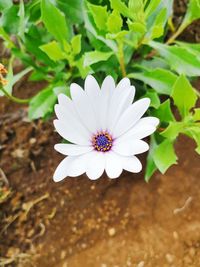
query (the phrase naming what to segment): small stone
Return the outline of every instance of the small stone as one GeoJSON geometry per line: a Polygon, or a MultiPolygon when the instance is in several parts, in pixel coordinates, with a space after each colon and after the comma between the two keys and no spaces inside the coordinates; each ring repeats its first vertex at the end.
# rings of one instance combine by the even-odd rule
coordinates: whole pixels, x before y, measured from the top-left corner
{"type": "Polygon", "coordinates": [[[113,236],[117,233],[116,232],[115,228],[112,228],[108,229],[108,232],[109,236],[113,236]]]}
{"type": "Polygon", "coordinates": [[[196,252],[194,248],[192,246],[189,250],[189,255],[193,258],[195,256],[196,252]]]}
{"type": "Polygon", "coordinates": [[[61,253],[60,257],[62,261],[66,256],[67,254],[65,250],[62,250],[61,253]]]}
{"type": "Polygon", "coordinates": [[[144,267],[145,262],[143,261],[142,261],[138,263],[137,267],[144,267]]]}
{"type": "Polygon", "coordinates": [[[165,255],[165,256],[168,263],[172,263],[174,260],[174,255],[172,255],[168,253],[165,255]]]}
{"type": "Polygon", "coordinates": [[[179,236],[177,232],[175,231],[174,230],[173,235],[174,239],[177,240],[178,240],[179,236]]]}

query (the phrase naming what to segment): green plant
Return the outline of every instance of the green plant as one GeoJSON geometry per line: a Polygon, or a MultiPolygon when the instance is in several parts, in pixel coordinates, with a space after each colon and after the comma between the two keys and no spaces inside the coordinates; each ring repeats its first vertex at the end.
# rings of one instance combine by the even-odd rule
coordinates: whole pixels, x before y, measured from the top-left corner
{"type": "Polygon", "coordinates": [[[89,74],[93,74],[99,82],[107,75],[112,75],[116,80],[124,76],[128,76],[137,87],[137,98],[148,96],[151,100],[151,107],[148,115],[156,115],[160,120],[160,128],[151,138],[151,148],[147,158],[145,179],[147,182],[157,168],[163,173],[173,164],[177,163],[177,157],[174,150],[174,143],[181,132],[195,140],[197,146],[196,150],[200,155],[200,109],[195,107],[199,94],[190,83],[200,74],[200,45],[177,41],[177,38],[189,24],[200,18],[200,0],[190,0],[186,13],[180,25],[175,29],[173,22],[173,0],[131,0],[127,1],[117,0],[95,0],[91,1],[73,0],[32,0],[25,4],[22,0],[17,4],[13,4],[11,0],[0,0],[0,35],[4,41],[4,45],[12,55],[9,61],[7,78],[8,84],[1,88],[2,93],[20,103],[29,103],[29,119],[48,118],[52,113],[54,104],[57,100],[57,96],[61,91],[69,96],[69,83],[85,78],[89,74]],[[13,86],[23,75],[30,73],[29,80],[34,81],[46,80],[49,84],[31,99],[19,99],[11,95],[13,86]],[[16,58],[21,60],[24,66],[24,70],[13,76],[13,63],[16,58]],[[178,121],[174,116],[170,106],[174,103],[180,114],[178,121]]]}

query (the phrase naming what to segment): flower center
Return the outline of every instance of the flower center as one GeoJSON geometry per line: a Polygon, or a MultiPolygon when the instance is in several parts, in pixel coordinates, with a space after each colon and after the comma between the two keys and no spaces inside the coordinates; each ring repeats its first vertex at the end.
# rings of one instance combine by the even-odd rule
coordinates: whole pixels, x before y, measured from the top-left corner
{"type": "Polygon", "coordinates": [[[113,140],[110,134],[106,132],[101,132],[93,136],[92,142],[95,149],[95,150],[103,152],[106,152],[110,150],[112,146],[113,140]]]}

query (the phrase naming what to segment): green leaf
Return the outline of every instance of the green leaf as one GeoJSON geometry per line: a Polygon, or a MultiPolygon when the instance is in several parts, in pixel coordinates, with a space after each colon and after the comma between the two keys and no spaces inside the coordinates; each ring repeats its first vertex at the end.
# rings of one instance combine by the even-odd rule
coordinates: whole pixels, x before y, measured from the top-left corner
{"type": "Polygon", "coordinates": [[[189,113],[190,109],[194,106],[197,100],[197,97],[195,92],[193,88],[190,83],[185,76],[181,75],[182,76],[178,77],[174,85],[172,93],[172,97],[176,106],[177,106],[180,113],[182,117],[186,117],[189,113]]]}
{"type": "Polygon", "coordinates": [[[62,50],[60,47],[58,42],[54,41],[53,41],[49,43],[41,46],[39,47],[42,51],[46,53],[50,59],[56,61],[64,59],[66,59],[66,55],[62,50]]]}
{"type": "Polygon", "coordinates": [[[84,56],[84,67],[89,66],[100,61],[105,61],[109,59],[113,54],[113,52],[105,52],[97,51],[94,51],[90,52],[86,52],[84,56]]]}
{"type": "Polygon", "coordinates": [[[194,113],[193,117],[194,121],[200,121],[200,108],[196,108],[195,110],[194,108],[194,113]]]}
{"type": "Polygon", "coordinates": [[[200,1],[198,0],[189,0],[189,2],[187,10],[183,21],[182,24],[186,24],[187,25],[200,18],[200,1]]]}
{"type": "Polygon", "coordinates": [[[196,149],[195,150],[199,155],[200,153],[200,128],[198,124],[197,126],[193,126],[187,129],[185,133],[189,135],[190,137],[194,139],[197,145],[196,149]]]}
{"type": "Polygon", "coordinates": [[[156,68],[158,69],[148,70],[143,70],[143,72],[130,74],[129,76],[136,79],[140,80],[152,87],[154,90],[160,94],[164,94],[169,95],[171,94],[172,88],[177,78],[177,76],[171,72],[167,70],[156,68]]]}
{"type": "MultiPolygon", "coordinates": [[[[32,67],[28,67],[20,72],[14,75],[13,74],[13,58],[11,58],[9,64],[8,71],[8,75],[7,73],[6,79],[8,80],[8,84],[4,86],[4,89],[10,94],[12,94],[13,86],[24,76],[32,70],[32,67]]],[[[4,93],[0,92],[0,96],[4,95],[2,94],[4,93]]]]}
{"type": "Polygon", "coordinates": [[[18,32],[19,22],[20,20],[18,15],[17,15],[19,10],[19,6],[15,5],[13,5],[9,8],[5,9],[0,18],[0,26],[2,26],[7,34],[17,34],[18,32]]]}
{"type": "Polygon", "coordinates": [[[155,149],[157,146],[154,135],[151,136],[151,137],[149,153],[148,153],[146,165],[145,174],[145,181],[148,182],[157,168],[154,162],[153,157],[153,156],[155,149]]]}
{"type": "Polygon", "coordinates": [[[69,21],[73,23],[82,23],[83,21],[83,4],[83,0],[56,0],[56,2],[60,10],[63,11],[67,18],[69,18],[69,21]]]}
{"type": "Polygon", "coordinates": [[[22,38],[23,39],[24,39],[24,35],[26,26],[25,9],[23,0],[20,0],[19,13],[18,11],[19,21],[18,36],[22,38]]]}
{"type": "Polygon", "coordinates": [[[9,8],[13,5],[12,0],[1,0],[0,3],[0,11],[4,11],[5,9],[9,8]]]}
{"type": "Polygon", "coordinates": [[[157,109],[160,105],[160,100],[157,93],[156,92],[152,90],[148,90],[146,94],[143,96],[146,97],[151,98],[149,99],[151,100],[150,107],[153,107],[157,109]]]}
{"type": "Polygon", "coordinates": [[[43,118],[52,112],[53,110],[54,105],[57,99],[57,97],[54,93],[51,85],[41,91],[35,96],[32,99],[29,105],[29,110],[28,115],[31,120],[37,119],[39,118],[43,118]]]}
{"type": "Polygon", "coordinates": [[[5,44],[7,48],[13,48],[15,46],[13,42],[11,41],[10,37],[5,31],[3,28],[3,27],[0,26],[0,37],[7,42],[5,43],[7,44],[5,44]]]}
{"type": "Polygon", "coordinates": [[[120,0],[109,0],[111,5],[112,9],[116,10],[121,14],[126,17],[130,17],[130,11],[128,7],[120,0]]]}
{"type": "Polygon", "coordinates": [[[129,15],[130,13],[129,17],[130,15],[134,20],[134,21],[143,23],[145,22],[144,5],[143,0],[136,0],[138,1],[133,0],[129,0],[128,6],[129,10],[129,15]]]}
{"type": "Polygon", "coordinates": [[[169,167],[174,164],[177,164],[177,157],[175,153],[172,141],[168,139],[165,139],[163,142],[156,147],[153,155],[153,159],[158,169],[159,169],[162,174],[164,174],[169,167]]]}
{"type": "Polygon", "coordinates": [[[200,75],[200,58],[199,58],[193,53],[189,50],[183,47],[165,45],[157,42],[152,41],[148,43],[150,44],[149,45],[159,51],[160,55],[165,58],[165,59],[169,64],[171,68],[180,74],[184,74],[187,76],[191,76],[191,77],[200,75]]]}
{"type": "Polygon", "coordinates": [[[195,54],[199,59],[200,57],[200,44],[198,43],[189,43],[177,41],[176,44],[178,44],[178,46],[188,49],[191,53],[195,54]]]}
{"type": "Polygon", "coordinates": [[[173,141],[174,140],[178,137],[179,133],[181,133],[183,131],[185,124],[184,122],[170,122],[169,126],[162,132],[161,131],[161,135],[168,139],[173,141]]]}
{"type": "Polygon", "coordinates": [[[112,50],[116,52],[118,51],[118,49],[115,41],[111,40],[109,40],[98,34],[95,28],[94,27],[90,17],[85,7],[83,10],[83,11],[85,26],[85,27],[90,34],[94,38],[92,38],[94,42],[97,42],[101,44],[102,47],[102,43],[104,44],[112,50]]]}
{"type": "Polygon", "coordinates": [[[165,8],[161,9],[157,16],[156,15],[155,22],[152,27],[148,32],[147,37],[151,39],[159,38],[159,37],[163,35],[164,31],[164,28],[167,16],[167,10],[168,9],[165,8]]]}
{"type": "Polygon", "coordinates": [[[84,64],[84,54],[81,58],[75,61],[75,65],[79,71],[80,74],[83,79],[89,74],[93,73],[92,68],[91,70],[90,66],[85,67],[84,64]]]}
{"type": "Polygon", "coordinates": [[[54,5],[49,1],[51,0],[41,0],[41,10],[42,20],[44,23],[47,29],[59,42],[63,44],[66,40],[69,40],[69,28],[67,25],[64,14],[54,5]]]}
{"type": "Polygon", "coordinates": [[[175,119],[171,110],[170,104],[170,100],[169,99],[167,100],[160,105],[158,109],[153,111],[152,113],[153,113],[152,115],[159,118],[161,122],[166,122],[175,121],[175,119]]]}
{"type": "Polygon", "coordinates": [[[77,34],[79,35],[76,35],[72,38],[71,43],[72,49],[72,53],[75,55],[79,54],[81,51],[81,34],[77,34]]]}
{"type": "Polygon", "coordinates": [[[146,25],[140,22],[133,22],[130,20],[128,20],[128,24],[129,30],[133,31],[135,33],[140,33],[142,36],[146,31],[146,25]]]}
{"type": "Polygon", "coordinates": [[[107,22],[107,27],[109,32],[112,33],[117,33],[121,31],[122,23],[123,23],[120,14],[117,10],[114,10],[109,16],[107,22]]]}
{"type": "Polygon", "coordinates": [[[145,15],[147,19],[154,11],[155,11],[159,4],[161,0],[150,0],[152,1],[148,1],[148,4],[145,10],[145,15]]]}
{"type": "Polygon", "coordinates": [[[107,7],[105,6],[101,6],[90,4],[88,4],[89,9],[94,19],[94,21],[98,29],[103,30],[105,31],[106,29],[106,25],[108,17],[107,7]]]}

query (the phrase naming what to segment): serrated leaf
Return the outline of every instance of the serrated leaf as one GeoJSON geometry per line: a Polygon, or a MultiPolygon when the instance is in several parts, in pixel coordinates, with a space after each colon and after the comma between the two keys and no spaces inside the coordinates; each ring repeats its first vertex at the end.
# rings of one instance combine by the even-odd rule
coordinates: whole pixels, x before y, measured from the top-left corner
{"type": "Polygon", "coordinates": [[[194,108],[194,113],[193,117],[194,121],[200,121],[200,108],[196,108],[195,110],[194,108]]]}
{"type": "Polygon", "coordinates": [[[102,6],[98,5],[88,4],[89,9],[93,17],[94,21],[96,25],[99,30],[104,30],[105,32],[106,28],[106,25],[108,17],[107,7],[106,6],[102,6]]]}
{"type": "Polygon", "coordinates": [[[96,63],[100,61],[105,61],[109,59],[113,54],[113,52],[105,52],[97,51],[93,51],[91,52],[86,52],[84,56],[84,67],[89,66],[96,63]]]}
{"type": "Polygon", "coordinates": [[[160,134],[166,138],[168,138],[168,139],[173,141],[174,140],[178,137],[179,133],[181,133],[183,131],[185,124],[184,122],[170,122],[170,123],[166,129],[160,133],[160,134]]]}
{"type": "Polygon", "coordinates": [[[56,61],[64,59],[66,59],[66,55],[62,50],[60,47],[58,42],[54,41],[51,42],[46,44],[45,44],[39,47],[42,51],[46,53],[50,59],[56,61]]]}
{"type": "Polygon", "coordinates": [[[194,107],[197,100],[197,97],[195,92],[192,86],[185,76],[181,75],[182,76],[178,77],[174,85],[173,90],[171,95],[173,99],[176,106],[177,106],[180,113],[182,117],[186,117],[188,115],[191,108],[194,107]]]}
{"type": "Polygon", "coordinates": [[[107,27],[109,32],[112,33],[117,33],[121,31],[122,23],[123,23],[120,14],[117,10],[114,10],[109,16],[107,22],[107,27]]]}
{"type": "Polygon", "coordinates": [[[75,55],[79,54],[81,51],[81,34],[77,34],[79,35],[76,35],[72,38],[71,43],[72,49],[72,53],[75,55]]]}
{"type": "Polygon", "coordinates": [[[175,120],[174,116],[171,110],[170,101],[169,99],[167,100],[160,105],[158,109],[153,111],[152,113],[153,113],[152,115],[159,118],[161,122],[166,122],[175,121],[175,120]]]}
{"type": "Polygon", "coordinates": [[[121,14],[126,17],[131,17],[130,14],[129,8],[127,7],[125,3],[120,0],[109,0],[111,5],[112,9],[116,10],[121,14]]]}
{"type": "Polygon", "coordinates": [[[152,41],[148,43],[150,44],[149,45],[159,51],[160,55],[165,58],[165,59],[169,64],[171,68],[180,74],[184,74],[187,76],[191,76],[191,77],[200,75],[200,58],[196,57],[196,55],[189,50],[183,47],[165,45],[157,42],[152,41]]]}
{"type": "Polygon", "coordinates": [[[153,155],[153,159],[157,167],[163,175],[165,173],[168,168],[172,165],[177,163],[177,157],[175,153],[172,141],[168,139],[165,139],[163,142],[156,147],[153,155]]]}
{"type": "Polygon", "coordinates": [[[132,17],[134,21],[143,23],[145,22],[144,5],[143,0],[136,0],[138,1],[133,0],[129,0],[128,4],[129,12],[130,16],[132,17]]]}
{"type": "Polygon", "coordinates": [[[70,34],[69,28],[66,22],[64,14],[54,5],[52,4],[50,0],[41,0],[41,10],[42,20],[44,23],[48,31],[62,44],[66,41],[69,40],[70,34]]]}
{"type": "Polygon", "coordinates": [[[199,155],[200,153],[200,128],[198,124],[197,126],[193,126],[189,128],[186,130],[186,134],[187,134],[192,138],[195,140],[197,146],[195,150],[199,155]]]}
{"type": "Polygon", "coordinates": [[[155,69],[143,70],[143,72],[130,74],[130,77],[140,80],[152,87],[154,90],[160,94],[164,94],[169,95],[171,94],[172,88],[177,78],[177,76],[171,72],[167,70],[156,68],[158,69],[155,69]]]}
{"type": "Polygon", "coordinates": [[[57,99],[57,97],[54,93],[51,85],[41,91],[35,96],[32,98],[30,103],[29,104],[29,108],[28,115],[31,120],[37,119],[39,118],[43,118],[53,111],[53,108],[55,103],[57,99]]]}

